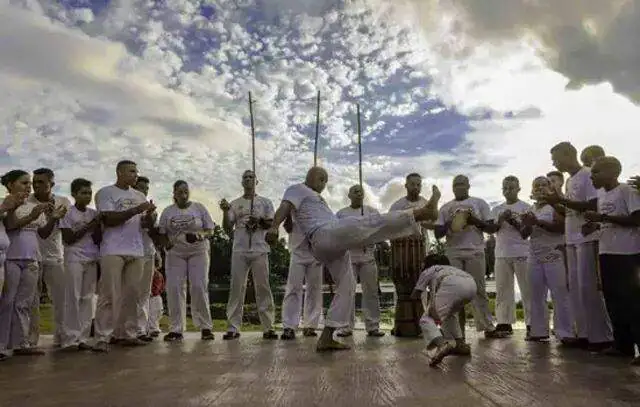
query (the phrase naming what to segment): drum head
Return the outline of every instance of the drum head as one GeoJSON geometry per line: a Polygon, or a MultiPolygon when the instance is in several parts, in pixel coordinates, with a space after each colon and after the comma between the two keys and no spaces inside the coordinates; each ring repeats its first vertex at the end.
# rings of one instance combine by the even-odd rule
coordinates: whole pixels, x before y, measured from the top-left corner
{"type": "Polygon", "coordinates": [[[465,211],[460,211],[456,213],[455,213],[452,220],[451,225],[451,231],[455,233],[462,231],[466,226],[469,215],[469,212],[465,211]]]}

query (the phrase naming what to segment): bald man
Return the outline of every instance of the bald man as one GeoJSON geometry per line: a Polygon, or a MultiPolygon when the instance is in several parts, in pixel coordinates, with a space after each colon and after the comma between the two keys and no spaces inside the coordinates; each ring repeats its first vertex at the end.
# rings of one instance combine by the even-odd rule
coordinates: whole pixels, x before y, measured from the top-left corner
{"type": "Polygon", "coordinates": [[[569,177],[566,182],[566,192],[564,197],[553,193],[545,198],[552,205],[560,204],[566,208],[565,227],[565,236],[570,299],[578,336],[578,344],[593,351],[598,351],[609,347],[613,338],[611,324],[605,306],[598,267],[598,233],[583,234],[582,227],[586,223],[584,212],[597,210],[597,191],[591,179],[591,170],[579,163],[576,149],[570,142],[562,142],[553,147],[550,152],[553,164],[558,171],[569,173],[569,177]]]}
{"type": "MultiPolygon", "coordinates": [[[[638,281],[638,269],[640,265],[640,193],[627,184],[621,184],[618,180],[622,169],[619,161],[613,157],[603,157],[596,160],[591,171],[593,186],[598,189],[597,196],[597,211],[587,211],[584,215],[588,222],[599,224],[600,231],[599,252],[603,292],[607,308],[613,327],[614,347],[606,351],[608,354],[625,356],[631,359],[635,356],[634,345],[640,346],[640,287],[638,281]]],[[[640,365],[640,356],[632,360],[633,365],[640,365]]]]}
{"type": "Polygon", "coordinates": [[[457,175],[453,181],[453,187],[454,199],[441,207],[435,229],[435,235],[438,240],[446,236],[446,253],[451,265],[467,272],[475,279],[478,290],[477,294],[472,302],[475,325],[478,332],[484,332],[486,338],[503,337],[509,336],[507,331],[500,332],[496,331],[492,318],[486,288],[486,267],[484,233],[491,233],[493,226],[490,208],[486,201],[469,195],[470,186],[469,179],[463,175],[457,175]],[[451,227],[453,219],[458,212],[465,212],[469,214],[466,226],[460,231],[454,231],[451,227]]]}
{"type": "MultiPolygon", "coordinates": [[[[355,278],[354,283],[359,279],[362,289],[362,309],[365,322],[365,326],[368,336],[373,337],[380,337],[384,336],[384,332],[380,331],[379,327],[380,319],[380,301],[378,287],[378,270],[374,255],[375,249],[375,244],[356,249],[350,250],[351,263],[355,278]]],[[[379,212],[375,209],[369,206],[363,204],[364,198],[364,189],[359,185],[355,185],[350,188],[348,196],[351,202],[350,206],[345,207],[336,213],[337,218],[380,216],[379,212]]],[[[355,325],[355,295],[354,297],[351,322],[348,328],[340,331],[337,335],[343,337],[351,336],[355,325]]]]}
{"type": "Polygon", "coordinates": [[[317,351],[333,351],[349,349],[347,345],[336,341],[332,336],[337,329],[348,327],[352,316],[352,308],[354,292],[354,276],[352,271],[349,250],[357,250],[380,241],[413,234],[419,226],[419,222],[431,220],[437,216],[437,203],[440,197],[439,191],[434,187],[432,197],[424,207],[413,210],[393,212],[382,215],[373,214],[367,217],[350,217],[339,219],[331,210],[320,194],[324,190],[328,180],[327,171],[320,167],[313,167],[308,172],[304,183],[293,185],[286,190],[281,203],[275,214],[272,226],[267,233],[267,239],[271,244],[277,241],[279,227],[290,214],[295,210],[297,220],[310,244],[314,257],[326,265],[336,285],[336,291],[326,317],[324,328],[317,344],[317,351]]]}
{"type": "Polygon", "coordinates": [[[584,148],[581,153],[580,157],[580,161],[582,162],[584,167],[592,167],[595,162],[600,158],[605,157],[605,151],[601,146],[597,145],[591,145],[584,148]]]}

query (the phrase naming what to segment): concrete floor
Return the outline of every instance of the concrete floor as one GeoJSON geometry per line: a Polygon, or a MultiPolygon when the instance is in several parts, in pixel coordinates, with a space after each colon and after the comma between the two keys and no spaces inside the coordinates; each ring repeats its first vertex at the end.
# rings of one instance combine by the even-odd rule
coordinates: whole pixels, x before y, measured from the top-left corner
{"type": "Polygon", "coordinates": [[[512,339],[490,341],[472,336],[473,357],[448,357],[439,368],[428,368],[423,352],[423,340],[399,339],[388,336],[378,339],[368,338],[360,331],[354,336],[355,350],[329,355],[314,353],[314,338],[300,338],[294,342],[264,342],[259,333],[245,333],[239,341],[223,342],[218,334],[214,342],[204,343],[195,336],[190,336],[181,344],[154,343],[146,347],[133,349],[115,348],[110,354],[68,353],[50,350],[45,357],[16,357],[0,364],[0,407],[89,406],[133,407],[144,406],[163,407],[202,406],[325,406],[329,407],[416,406],[556,406],[571,407],[640,406],[640,368],[632,368],[624,361],[591,354],[578,350],[561,350],[554,344],[524,343],[521,331],[512,339]]]}

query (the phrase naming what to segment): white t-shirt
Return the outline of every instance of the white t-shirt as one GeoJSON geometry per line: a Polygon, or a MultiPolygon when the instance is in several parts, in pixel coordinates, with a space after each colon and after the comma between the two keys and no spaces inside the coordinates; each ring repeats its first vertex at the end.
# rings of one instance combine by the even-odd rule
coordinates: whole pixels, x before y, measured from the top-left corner
{"type": "Polygon", "coordinates": [[[336,220],[337,218],[331,210],[322,196],[304,184],[297,184],[288,188],[285,192],[282,200],[290,202],[294,207],[296,211],[296,218],[300,225],[303,234],[307,237],[319,228],[336,220]]]}
{"type": "Polygon", "coordinates": [[[420,275],[416,284],[415,289],[422,291],[426,291],[427,287],[431,284],[437,280],[447,277],[451,276],[455,276],[465,278],[472,278],[469,273],[452,266],[444,265],[435,265],[423,270],[420,275]]]}
{"type": "Polygon", "coordinates": [[[6,231],[4,221],[6,217],[6,214],[3,214],[0,218],[0,261],[2,261],[10,244],[10,241],[6,231]]]}
{"type": "MultiPolygon", "coordinates": [[[[251,200],[240,197],[230,203],[229,218],[230,222],[235,226],[234,233],[233,251],[240,252],[269,253],[270,248],[265,239],[266,233],[265,229],[258,228],[251,236],[251,247],[249,244],[249,232],[245,226],[251,214],[251,200]]],[[[253,216],[257,218],[269,219],[273,219],[275,212],[272,202],[267,198],[255,194],[253,208],[253,216]]]]}
{"type": "MultiPolygon", "coordinates": [[[[374,214],[379,216],[379,211],[367,205],[363,205],[364,216],[361,212],[361,208],[354,209],[350,206],[343,208],[336,213],[337,218],[341,219],[351,217],[368,217],[374,214]]],[[[371,245],[360,249],[356,249],[350,250],[350,255],[352,263],[356,263],[367,262],[375,259],[375,245],[371,245]]]]}
{"type": "MultiPolygon", "coordinates": [[[[418,201],[409,201],[406,196],[401,198],[392,204],[389,211],[398,211],[412,209],[416,209],[424,207],[428,202],[428,200],[420,195],[418,201]]],[[[430,241],[428,231],[424,226],[429,222],[421,222],[422,229],[421,227],[422,234],[425,240],[426,251],[429,252],[430,248],[430,241]]]]}
{"type": "MultiPolygon", "coordinates": [[[[40,244],[39,237],[37,233],[38,229],[46,225],[47,221],[45,214],[41,214],[37,219],[19,229],[10,231],[8,233],[10,244],[7,250],[6,258],[9,260],[30,260],[41,261],[40,248],[40,244]]],[[[15,210],[15,216],[19,219],[24,218],[30,214],[33,209],[38,204],[31,201],[27,201],[15,210]]]]}
{"type": "MultiPolygon", "coordinates": [[[[567,199],[571,201],[587,202],[597,198],[597,192],[591,180],[591,170],[587,167],[583,167],[575,174],[567,179],[565,186],[566,190],[565,194],[567,199]]],[[[586,221],[582,213],[567,208],[565,219],[565,227],[566,243],[571,245],[598,240],[599,233],[593,233],[586,237],[582,236],[582,226],[586,221]]]]}
{"type": "MultiPolygon", "coordinates": [[[[561,233],[553,233],[534,225],[530,239],[530,252],[532,257],[539,262],[551,262],[559,260],[561,255],[556,249],[564,245],[564,235],[561,233]]],[[[531,210],[538,220],[549,222],[553,222],[555,213],[555,209],[550,205],[546,205],[539,207],[534,205],[531,210]]]]}
{"type": "MultiPolygon", "coordinates": [[[[500,226],[500,228],[496,234],[495,258],[510,258],[527,257],[529,253],[529,243],[527,239],[523,239],[519,231],[505,220],[500,226]]],[[[493,208],[491,213],[492,219],[496,222],[505,211],[510,210],[516,220],[521,221],[521,214],[531,211],[531,205],[519,200],[513,204],[508,204],[505,202],[493,208]]]]}
{"type": "Polygon", "coordinates": [[[209,242],[206,240],[194,243],[190,243],[186,241],[186,233],[199,233],[205,230],[211,230],[215,228],[215,224],[205,206],[197,202],[193,202],[186,208],[182,209],[174,204],[164,209],[160,217],[159,224],[159,230],[161,234],[166,234],[173,245],[169,251],[182,256],[187,256],[204,252],[209,251],[209,242]]]}
{"type": "MultiPolygon", "coordinates": [[[[599,245],[599,253],[604,254],[636,254],[640,253],[640,228],[636,227],[624,227],[612,223],[602,222],[599,245]]],[[[632,187],[626,184],[621,184],[609,191],[602,189],[598,190],[598,212],[604,214],[614,216],[628,216],[635,212],[640,211],[640,193],[632,187]]]]}
{"type": "MultiPolygon", "coordinates": [[[[88,232],[80,239],[73,244],[64,246],[64,256],[66,262],[80,262],[93,261],[97,260],[99,253],[99,248],[93,240],[92,231],[88,232]]],[[[87,207],[85,211],[81,211],[74,205],[69,208],[66,215],[61,220],[59,224],[59,229],[70,229],[74,232],[82,228],[93,220],[97,215],[97,211],[87,207]]]]}
{"type": "MultiPolygon", "coordinates": [[[[491,219],[491,215],[489,206],[483,199],[472,197],[461,201],[453,200],[445,204],[440,208],[438,219],[436,224],[441,226],[451,221],[456,212],[464,210],[471,210],[475,217],[483,221],[487,221],[491,219]]],[[[447,230],[446,241],[446,248],[452,250],[458,250],[484,252],[485,247],[483,232],[474,226],[468,225],[461,231],[454,234],[451,230],[447,230]]]]}
{"type": "MultiPolygon", "coordinates": [[[[100,255],[103,256],[109,255],[143,257],[144,253],[143,232],[141,226],[142,213],[132,217],[122,224],[114,227],[105,227],[100,248],[100,255]]],[[[124,212],[141,204],[147,201],[144,194],[132,188],[122,189],[114,185],[101,188],[95,196],[96,207],[99,212],[124,212]]]]}
{"type": "Polygon", "coordinates": [[[309,243],[306,237],[301,228],[299,223],[296,218],[295,209],[292,214],[292,230],[289,235],[288,244],[288,248],[291,254],[297,258],[301,260],[309,260],[315,258],[311,252],[309,243]]]}
{"type": "MultiPolygon", "coordinates": [[[[41,259],[43,262],[52,261],[56,262],[63,260],[64,247],[60,230],[57,224],[50,235],[45,240],[38,237],[40,246],[41,259]]],[[[65,206],[68,210],[72,203],[66,198],[54,195],[53,196],[55,207],[65,206]]],[[[29,201],[35,204],[41,203],[35,197],[32,193],[28,198],[29,201]]]]}

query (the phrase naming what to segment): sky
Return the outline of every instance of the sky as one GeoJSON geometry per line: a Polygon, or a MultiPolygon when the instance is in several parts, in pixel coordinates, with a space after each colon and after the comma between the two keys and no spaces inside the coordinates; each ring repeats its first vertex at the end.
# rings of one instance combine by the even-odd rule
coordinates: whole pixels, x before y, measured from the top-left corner
{"type": "Polygon", "coordinates": [[[347,204],[347,189],[358,181],[356,103],[361,105],[363,174],[368,203],[383,211],[403,195],[404,176],[412,171],[424,175],[423,190],[427,196],[433,183],[443,191],[443,202],[452,198],[451,181],[457,173],[470,176],[472,194],[496,205],[501,199],[501,179],[510,174],[521,178],[523,199],[529,199],[531,179],[552,169],[548,150],[557,142],[570,141],[579,148],[598,143],[624,163],[623,177],[640,173],[640,107],[640,0],[540,0],[534,3],[526,0],[111,0],[0,0],[0,132],[0,171],[49,167],[56,171],[56,192],[68,196],[69,182],[78,176],[93,180],[96,189],[114,182],[116,161],[131,158],[152,182],[150,194],[160,208],[171,203],[171,185],[180,178],[190,183],[194,200],[204,203],[219,221],[218,200],[241,196],[241,173],[252,166],[248,92],[254,98],[258,192],[278,204],[287,185],[300,182],[313,162],[317,91],[321,91],[319,161],[331,175],[325,197],[335,211],[347,204]]]}

